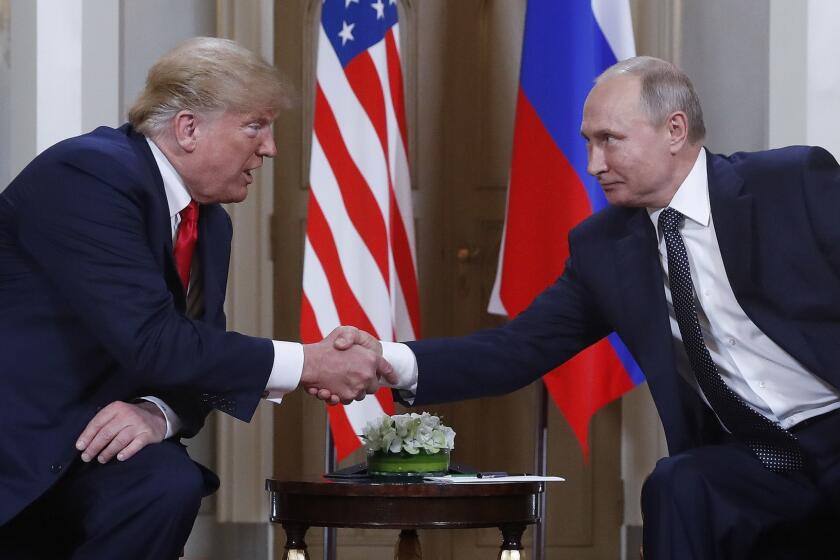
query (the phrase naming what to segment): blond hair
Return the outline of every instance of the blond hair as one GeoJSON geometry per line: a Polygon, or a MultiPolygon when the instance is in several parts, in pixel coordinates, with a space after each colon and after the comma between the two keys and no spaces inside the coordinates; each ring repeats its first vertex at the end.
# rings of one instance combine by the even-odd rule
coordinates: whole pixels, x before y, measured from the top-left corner
{"type": "Polygon", "coordinates": [[[653,124],[662,124],[669,115],[677,111],[685,112],[688,123],[688,141],[694,145],[705,138],[706,132],[701,104],[690,78],[681,70],[670,62],[650,56],[638,56],[621,61],[606,69],[596,80],[596,84],[619,75],[635,75],[641,80],[641,104],[653,124]]]}
{"type": "Polygon", "coordinates": [[[289,105],[291,97],[289,89],[277,70],[254,53],[231,40],[209,37],[196,37],[182,43],[163,55],[149,70],[145,87],[129,111],[128,118],[133,127],[146,136],[154,136],[162,131],[167,124],[179,111],[187,109],[200,113],[228,110],[243,113],[267,110],[274,111],[289,105]]]}

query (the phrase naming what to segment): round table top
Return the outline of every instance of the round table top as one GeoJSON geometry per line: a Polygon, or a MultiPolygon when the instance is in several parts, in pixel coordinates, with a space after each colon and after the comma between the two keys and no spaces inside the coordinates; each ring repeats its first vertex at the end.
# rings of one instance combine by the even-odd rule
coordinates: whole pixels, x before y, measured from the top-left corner
{"type": "Polygon", "coordinates": [[[536,522],[539,516],[537,509],[537,495],[544,490],[544,482],[484,483],[459,484],[436,482],[394,482],[331,480],[315,477],[301,480],[285,481],[270,479],[265,482],[271,498],[271,522],[306,526],[380,528],[448,528],[491,527],[512,524],[528,524],[536,522]]]}
{"type": "Polygon", "coordinates": [[[323,477],[309,477],[298,480],[288,481],[270,479],[266,480],[266,489],[270,492],[288,494],[360,496],[403,497],[447,497],[492,496],[534,494],[543,492],[544,482],[493,482],[489,478],[487,483],[476,483],[462,484],[428,481],[399,482],[389,478],[386,482],[375,479],[351,480],[336,480],[323,477]]]}

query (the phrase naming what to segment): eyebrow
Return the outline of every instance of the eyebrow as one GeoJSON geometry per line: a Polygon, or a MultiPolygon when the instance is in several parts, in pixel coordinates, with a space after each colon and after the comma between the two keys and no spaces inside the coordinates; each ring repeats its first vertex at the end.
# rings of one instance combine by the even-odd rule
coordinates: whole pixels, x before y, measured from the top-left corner
{"type": "MultiPolygon", "coordinates": [[[[603,136],[607,135],[617,137],[622,136],[617,132],[612,129],[608,128],[603,128],[593,131],[591,134],[592,137],[596,137],[603,136]]],[[[589,137],[581,129],[580,134],[584,139],[589,140],[589,137]]]]}

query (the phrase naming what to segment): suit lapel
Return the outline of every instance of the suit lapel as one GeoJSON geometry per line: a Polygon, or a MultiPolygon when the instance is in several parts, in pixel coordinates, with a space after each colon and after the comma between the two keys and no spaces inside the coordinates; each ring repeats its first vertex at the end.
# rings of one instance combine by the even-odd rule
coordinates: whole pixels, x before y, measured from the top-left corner
{"type": "Polygon", "coordinates": [[[745,192],[743,179],[734,172],[729,161],[722,157],[709,154],[708,171],[711,211],[724,265],[730,284],[738,302],[751,321],[768,337],[812,372],[822,371],[820,363],[801,331],[796,326],[796,322],[780,318],[777,309],[767,301],[767,296],[761,289],[761,283],[774,281],[761,271],[761,262],[757,262],[755,247],[758,242],[753,215],[754,200],[751,194],[745,192]]]}
{"type": "Polygon", "coordinates": [[[162,178],[156,162],[145,137],[134,131],[129,125],[125,125],[121,128],[125,130],[134,149],[146,164],[151,185],[150,194],[151,209],[149,215],[148,234],[153,246],[152,248],[163,270],[166,283],[175,300],[176,307],[183,312],[186,308],[186,295],[180,280],[174,260],[171,224],[168,204],[162,178]]]}
{"type": "Polygon", "coordinates": [[[646,211],[642,209],[634,209],[626,225],[626,233],[615,245],[614,261],[616,265],[617,280],[622,286],[622,304],[626,306],[629,317],[639,318],[640,324],[644,324],[645,331],[654,335],[638,337],[643,347],[638,350],[640,362],[648,362],[640,365],[648,377],[666,373],[672,370],[674,361],[667,307],[664,292],[662,273],[657,250],[657,243],[655,231],[646,211]]]}
{"type": "Polygon", "coordinates": [[[204,319],[211,321],[220,314],[224,301],[229,260],[230,238],[228,234],[227,217],[223,208],[217,204],[212,204],[201,207],[198,248],[202,270],[203,291],[204,299],[204,319]]]}
{"type": "Polygon", "coordinates": [[[749,291],[754,284],[752,277],[753,263],[753,196],[742,192],[743,180],[732,170],[731,166],[725,159],[708,153],[707,164],[710,204],[715,230],[728,279],[738,300],[741,301],[749,297],[749,291]]]}

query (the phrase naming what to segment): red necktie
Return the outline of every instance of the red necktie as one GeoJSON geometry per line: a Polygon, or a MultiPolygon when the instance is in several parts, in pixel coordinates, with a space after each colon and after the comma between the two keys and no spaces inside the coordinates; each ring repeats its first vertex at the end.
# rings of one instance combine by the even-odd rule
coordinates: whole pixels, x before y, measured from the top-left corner
{"type": "Polygon", "coordinates": [[[174,248],[174,256],[178,273],[184,287],[185,293],[189,286],[189,279],[194,249],[198,238],[198,230],[197,225],[198,221],[199,209],[198,203],[194,200],[191,200],[188,206],[183,209],[179,214],[181,219],[178,230],[174,248]]]}

